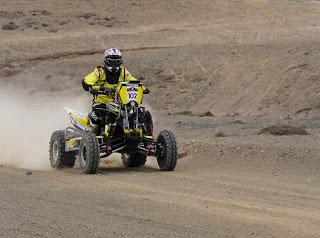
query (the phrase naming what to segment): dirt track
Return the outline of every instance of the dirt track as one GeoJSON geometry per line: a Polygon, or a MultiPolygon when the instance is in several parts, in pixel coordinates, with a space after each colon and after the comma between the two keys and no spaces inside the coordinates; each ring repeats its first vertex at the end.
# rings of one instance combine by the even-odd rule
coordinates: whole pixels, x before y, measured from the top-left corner
{"type": "MultiPolygon", "coordinates": [[[[157,117],[176,132],[182,149],[186,156],[178,160],[177,170],[173,172],[160,172],[154,158],[149,158],[146,168],[132,169],[124,168],[119,158],[110,158],[102,162],[97,175],[83,175],[77,165],[74,169],[59,171],[33,171],[33,175],[26,175],[26,171],[6,167],[0,168],[1,210],[1,235],[5,237],[92,237],[148,237],[152,236],[161,237],[185,236],[190,237],[318,237],[320,233],[319,199],[320,191],[319,186],[320,152],[318,144],[319,136],[307,136],[279,137],[259,135],[253,135],[263,124],[270,124],[274,120],[225,118],[219,120],[208,118],[189,117],[179,116],[178,122],[167,116],[157,117]],[[203,134],[203,130],[224,131],[227,137],[209,138],[203,134]],[[199,130],[204,124],[208,127],[199,130]],[[246,124],[238,124],[240,120],[246,124]]],[[[319,132],[315,123],[308,131],[315,135],[319,132]]],[[[309,121],[296,121],[300,125],[311,125],[309,121]]]]}
{"type": "Polygon", "coordinates": [[[0,237],[231,237],[320,237],[320,175],[319,70],[320,54],[319,35],[320,1],[273,1],[255,0],[225,1],[205,0],[196,2],[184,0],[170,1],[104,1],[98,0],[65,2],[60,0],[37,1],[14,0],[1,4],[0,15],[0,106],[4,112],[0,119],[1,138],[0,145],[0,237]],[[48,169],[47,146],[50,133],[64,125],[62,106],[73,106],[88,111],[90,99],[83,91],[80,84],[82,77],[100,63],[103,50],[111,45],[123,49],[126,66],[152,90],[146,101],[154,111],[157,130],[171,128],[177,136],[181,157],[176,171],[168,173],[160,172],[154,160],[149,157],[146,168],[126,169],[117,158],[110,158],[102,162],[98,175],[83,175],[77,165],[75,169],[58,171],[48,169]],[[267,126],[280,123],[306,128],[308,135],[281,136],[257,135],[258,131],[267,126]],[[42,168],[26,176],[27,168],[42,168]],[[19,120],[23,115],[24,123],[19,120]]]}

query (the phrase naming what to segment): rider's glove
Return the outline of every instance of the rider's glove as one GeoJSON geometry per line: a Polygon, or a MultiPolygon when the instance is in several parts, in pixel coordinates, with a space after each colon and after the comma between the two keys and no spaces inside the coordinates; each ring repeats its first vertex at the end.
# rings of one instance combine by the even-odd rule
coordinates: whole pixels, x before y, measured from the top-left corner
{"type": "Polygon", "coordinates": [[[92,87],[90,87],[89,90],[90,93],[94,95],[97,95],[98,93],[98,91],[92,87]]]}

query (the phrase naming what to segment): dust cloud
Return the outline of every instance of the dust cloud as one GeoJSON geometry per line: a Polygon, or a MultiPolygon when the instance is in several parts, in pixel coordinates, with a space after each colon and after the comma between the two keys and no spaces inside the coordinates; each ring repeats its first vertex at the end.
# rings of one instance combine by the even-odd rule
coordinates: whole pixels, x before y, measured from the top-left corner
{"type": "Polygon", "coordinates": [[[64,106],[70,107],[85,113],[90,109],[90,100],[86,98],[61,96],[37,95],[24,95],[17,92],[7,92],[0,89],[0,106],[1,110],[0,125],[1,132],[0,141],[0,164],[23,168],[41,170],[50,170],[49,155],[49,142],[52,131],[64,129],[68,125],[70,125],[69,120],[64,110],[64,106]]]}

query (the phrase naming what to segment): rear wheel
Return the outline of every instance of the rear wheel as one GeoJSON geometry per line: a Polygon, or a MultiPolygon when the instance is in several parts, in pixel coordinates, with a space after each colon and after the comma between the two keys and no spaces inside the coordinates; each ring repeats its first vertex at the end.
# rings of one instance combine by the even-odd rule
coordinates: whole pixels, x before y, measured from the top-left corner
{"type": "Polygon", "coordinates": [[[140,167],[144,165],[145,165],[147,156],[147,154],[142,152],[134,152],[136,153],[128,154],[122,154],[121,158],[123,163],[125,167],[140,167]]]}
{"type": "Polygon", "coordinates": [[[95,174],[97,170],[99,164],[100,156],[100,150],[98,141],[96,138],[95,134],[91,133],[86,133],[84,134],[83,134],[80,146],[79,157],[80,163],[80,167],[82,171],[88,174],[95,174]]]}
{"type": "Polygon", "coordinates": [[[59,169],[65,167],[73,167],[75,164],[76,156],[75,158],[76,154],[75,152],[66,152],[65,149],[65,132],[62,130],[58,131],[54,131],[52,135],[50,141],[49,156],[51,167],[59,169]]]}
{"type": "Polygon", "coordinates": [[[177,161],[178,156],[177,155],[177,145],[176,140],[174,135],[171,131],[167,130],[165,130],[160,132],[158,137],[157,140],[157,151],[156,155],[158,164],[161,170],[164,171],[172,171],[175,169],[177,161]]]}

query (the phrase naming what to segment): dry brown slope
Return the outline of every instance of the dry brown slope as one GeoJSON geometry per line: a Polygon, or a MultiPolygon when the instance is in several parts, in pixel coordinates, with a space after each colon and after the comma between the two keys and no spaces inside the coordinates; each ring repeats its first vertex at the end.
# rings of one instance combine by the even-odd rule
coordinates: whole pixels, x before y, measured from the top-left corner
{"type": "MultiPolygon", "coordinates": [[[[105,47],[114,45],[123,49],[142,49],[141,53],[128,51],[125,55],[127,64],[137,75],[146,78],[146,84],[159,93],[151,102],[161,109],[173,110],[178,107],[182,110],[190,110],[197,114],[208,110],[217,115],[237,112],[244,115],[260,114],[283,115],[292,114],[303,108],[317,109],[318,105],[319,51],[317,40],[319,33],[316,19],[319,19],[319,7],[316,2],[305,1],[229,1],[225,3],[220,1],[177,1],[173,3],[142,1],[136,3],[128,2],[130,6],[111,2],[99,8],[91,7],[101,5],[100,1],[94,0],[87,3],[75,1],[66,5],[60,2],[28,3],[17,1],[6,3],[0,15],[1,25],[14,20],[19,27],[14,31],[2,30],[3,35],[0,53],[6,56],[1,58],[1,74],[6,84],[11,81],[18,85],[28,84],[32,89],[38,87],[33,82],[34,78],[42,79],[42,84],[53,84],[66,82],[66,74],[70,74],[67,81],[79,88],[79,81],[93,66],[101,61],[101,53],[105,47]],[[85,57],[91,61],[90,66],[83,64],[85,57]],[[111,13],[107,9],[118,8],[119,10],[111,13]],[[15,74],[11,79],[4,76],[15,74]],[[79,61],[74,58],[83,55],[79,61]],[[144,15],[136,14],[143,10],[144,15]],[[63,62],[58,68],[51,65],[58,65],[63,62]],[[180,94],[178,99],[173,95],[180,94]]],[[[50,86],[45,89],[51,92],[50,86]]]]}

